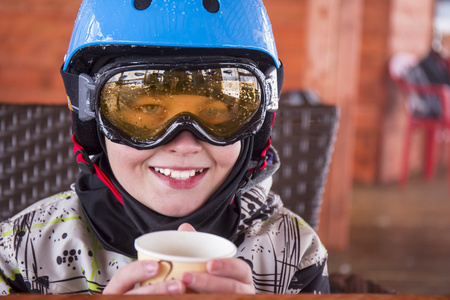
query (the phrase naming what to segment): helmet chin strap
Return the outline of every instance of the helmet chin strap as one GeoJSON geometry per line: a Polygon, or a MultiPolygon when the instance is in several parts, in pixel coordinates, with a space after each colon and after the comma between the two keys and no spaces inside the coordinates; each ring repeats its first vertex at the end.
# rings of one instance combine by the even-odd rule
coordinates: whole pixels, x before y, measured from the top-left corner
{"type": "Polygon", "coordinates": [[[99,167],[95,164],[94,164],[85,150],[76,139],[75,132],[72,135],[72,140],[74,144],[74,152],[76,156],[77,163],[81,171],[86,174],[94,174],[107,186],[122,205],[123,205],[123,201],[121,195],[109,179],[99,167]]]}

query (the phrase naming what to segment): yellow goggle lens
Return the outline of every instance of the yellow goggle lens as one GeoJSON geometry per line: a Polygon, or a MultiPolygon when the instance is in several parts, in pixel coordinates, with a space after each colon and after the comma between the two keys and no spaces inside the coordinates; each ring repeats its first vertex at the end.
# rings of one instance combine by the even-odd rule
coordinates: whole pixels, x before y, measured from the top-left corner
{"type": "Polygon", "coordinates": [[[108,119],[111,124],[134,140],[142,142],[153,141],[163,134],[174,121],[183,116],[191,116],[208,134],[218,137],[226,137],[236,132],[246,124],[258,110],[261,103],[261,87],[255,75],[243,68],[221,68],[183,71],[161,70],[130,70],[119,73],[111,77],[104,85],[101,91],[100,100],[102,114],[108,119]]]}

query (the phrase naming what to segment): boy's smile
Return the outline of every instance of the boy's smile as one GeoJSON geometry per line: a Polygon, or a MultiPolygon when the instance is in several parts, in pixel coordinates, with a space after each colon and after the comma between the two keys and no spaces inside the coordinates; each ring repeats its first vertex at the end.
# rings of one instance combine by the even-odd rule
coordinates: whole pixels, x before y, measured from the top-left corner
{"type": "Polygon", "coordinates": [[[160,168],[154,167],[156,168],[150,168],[155,171],[157,177],[158,177],[163,181],[169,186],[174,189],[190,189],[196,186],[205,175],[207,174],[208,170],[203,168],[199,169],[185,169],[179,170],[181,169],[160,168]]]}
{"type": "Polygon", "coordinates": [[[193,169],[189,170],[178,170],[159,168],[155,167],[154,170],[159,173],[169,177],[172,178],[179,180],[186,180],[195,176],[202,173],[204,169],[197,170],[193,169]]]}
{"type": "Polygon", "coordinates": [[[138,150],[134,148],[112,142],[106,139],[106,144],[108,156],[115,177],[126,191],[137,200],[153,210],[161,214],[174,217],[186,216],[201,207],[221,185],[230,173],[240,153],[241,143],[237,142],[227,146],[216,146],[198,140],[190,133],[185,131],[169,143],[150,150],[138,150]]]}

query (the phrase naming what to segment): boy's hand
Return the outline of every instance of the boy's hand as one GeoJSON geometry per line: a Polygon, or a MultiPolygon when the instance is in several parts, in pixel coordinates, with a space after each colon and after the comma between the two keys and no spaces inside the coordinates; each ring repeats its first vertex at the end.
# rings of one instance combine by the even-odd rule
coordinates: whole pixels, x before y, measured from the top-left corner
{"type": "Polygon", "coordinates": [[[199,293],[246,294],[254,294],[255,292],[251,269],[248,264],[241,260],[236,258],[229,258],[225,259],[218,259],[212,260],[207,263],[207,273],[198,273],[194,272],[190,273],[184,273],[179,280],[189,289],[199,293]]]}
{"type": "MultiPolygon", "coordinates": [[[[241,260],[236,258],[229,258],[225,259],[220,259],[212,260],[207,263],[207,269],[208,273],[184,273],[180,279],[185,286],[191,290],[201,293],[227,293],[250,294],[254,294],[255,292],[252,276],[252,271],[248,264],[241,260]]],[[[190,224],[185,223],[179,226],[178,230],[185,231],[196,231],[190,224]]]]}
{"type": "MultiPolygon", "coordinates": [[[[156,276],[159,270],[159,264],[152,261],[135,261],[120,269],[113,277],[102,293],[105,294],[180,294],[185,293],[187,288],[195,292],[202,293],[228,293],[251,294],[255,293],[252,277],[251,269],[248,264],[241,260],[236,258],[229,258],[225,259],[218,259],[212,260],[207,263],[207,273],[200,273],[194,272],[184,273],[179,280],[173,280],[134,288],[137,284],[156,276]]],[[[183,224],[177,229],[183,231],[196,231],[190,224],[183,224]]]]}
{"type": "Polygon", "coordinates": [[[135,261],[122,268],[114,275],[109,283],[104,290],[102,294],[179,294],[185,293],[185,285],[180,281],[172,280],[139,287],[135,289],[134,287],[138,284],[155,276],[159,270],[159,263],[149,260],[145,261],[135,261]]]}

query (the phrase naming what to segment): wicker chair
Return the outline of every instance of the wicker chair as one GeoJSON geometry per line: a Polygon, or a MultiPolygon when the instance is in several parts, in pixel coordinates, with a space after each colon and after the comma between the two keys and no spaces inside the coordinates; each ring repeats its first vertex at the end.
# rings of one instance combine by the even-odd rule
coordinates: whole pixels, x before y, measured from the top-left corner
{"type": "Polygon", "coordinates": [[[280,169],[274,176],[273,190],[280,194],[285,206],[289,208],[301,216],[312,228],[317,229],[322,201],[322,195],[324,190],[338,125],[339,112],[336,106],[321,104],[316,95],[310,91],[293,91],[282,94],[280,101],[280,108],[276,115],[272,136],[272,143],[279,152],[281,163],[280,169]]]}
{"type": "MultiPolygon", "coordinates": [[[[34,202],[69,188],[79,173],[72,150],[70,112],[65,105],[18,105],[0,104],[0,219],[5,219],[20,211],[34,202]]],[[[315,99],[313,94],[302,92],[292,92],[283,94],[272,137],[273,143],[279,150],[282,162],[281,169],[274,176],[274,190],[281,194],[286,206],[303,216],[312,227],[317,227],[323,190],[326,179],[338,118],[337,107],[317,104],[309,106],[315,99]],[[301,106],[298,97],[306,103],[301,106]]]]}
{"type": "MultiPolygon", "coordinates": [[[[0,221],[13,215],[36,201],[68,189],[80,173],[73,154],[70,113],[66,106],[16,105],[0,104],[0,221]]],[[[313,228],[317,228],[323,192],[336,133],[339,115],[338,110],[335,106],[323,105],[314,101],[318,98],[310,92],[291,92],[283,94],[272,137],[273,144],[279,151],[282,165],[274,177],[274,190],[282,195],[285,205],[301,215],[313,228]]],[[[392,293],[390,289],[356,275],[330,274],[330,282],[333,293],[392,293]]]]}
{"type": "MultiPolygon", "coordinates": [[[[274,176],[273,190],[281,195],[283,201],[286,206],[301,216],[312,228],[317,229],[319,221],[319,215],[322,202],[322,198],[331,159],[339,118],[339,110],[334,106],[321,104],[317,96],[312,91],[292,91],[287,93],[283,93],[280,102],[280,108],[277,113],[272,136],[272,141],[279,153],[281,161],[280,169],[274,176]]],[[[394,289],[365,278],[358,274],[345,274],[333,273],[329,275],[331,292],[336,293],[396,293],[394,289]]]]}
{"type": "Polygon", "coordinates": [[[0,220],[8,218],[36,201],[68,189],[75,180],[79,172],[72,149],[70,112],[66,106],[19,105],[0,104],[0,220]]]}
{"type": "MultiPolygon", "coordinates": [[[[11,216],[34,202],[69,188],[70,184],[74,182],[79,172],[72,150],[70,126],[70,113],[66,106],[20,105],[1,104],[0,112],[0,218],[3,219],[11,216]]],[[[335,107],[321,105],[299,106],[294,103],[295,94],[290,93],[283,98],[274,129],[273,142],[279,149],[283,164],[280,171],[274,177],[274,189],[280,193],[287,206],[303,216],[313,227],[317,226],[323,188],[325,182],[337,120],[337,111],[335,107]]]]}

